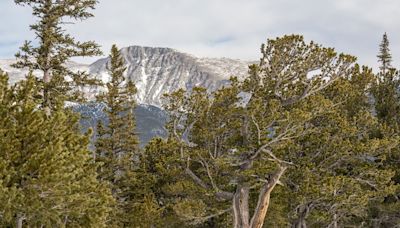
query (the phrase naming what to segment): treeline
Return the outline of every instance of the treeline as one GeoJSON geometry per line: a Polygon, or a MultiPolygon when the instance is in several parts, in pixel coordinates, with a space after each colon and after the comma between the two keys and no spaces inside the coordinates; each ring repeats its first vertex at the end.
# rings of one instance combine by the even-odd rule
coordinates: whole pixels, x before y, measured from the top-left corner
{"type": "Polygon", "coordinates": [[[400,126],[399,71],[392,66],[388,37],[384,34],[378,57],[381,69],[375,74],[370,67],[357,65],[355,57],[337,52],[313,42],[305,42],[302,36],[291,35],[269,40],[262,46],[260,64],[250,65],[247,79],[242,80],[232,77],[229,85],[212,92],[199,87],[189,91],[179,90],[165,96],[165,110],[169,113],[168,139],[155,138],[144,148],[139,148],[134,114],[136,88],[134,83],[124,77],[125,65],[116,45],[112,47],[108,68],[111,78],[106,84],[93,79],[84,72],[72,72],[63,65],[72,57],[100,55],[99,46],[94,42],[79,42],[65,32],[64,24],[90,18],[97,0],[14,0],[19,5],[31,7],[37,20],[30,28],[35,33],[38,45],[26,42],[16,56],[18,60],[14,67],[41,71],[42,75],[28,74],[25,80],[9,86],[7,74],[0,72],[0,227],[246,227],[250,228],[273,227],[397,227],[400,223],[400,165],[400,126]],[[93,132],[81,133],[78,115],[65,105],[66,101],[85,102],[83,94],[86,86],[104,86],[107,90],[96,98],[105,104],[106,121],[97,123],[94,150],[89,150],[90,138],[93,132]]]}

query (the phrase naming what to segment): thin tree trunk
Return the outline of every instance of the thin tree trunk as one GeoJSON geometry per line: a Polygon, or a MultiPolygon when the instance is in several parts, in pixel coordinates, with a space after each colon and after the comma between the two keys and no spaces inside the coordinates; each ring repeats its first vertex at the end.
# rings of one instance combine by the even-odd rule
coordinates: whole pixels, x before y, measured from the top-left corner
{"type": "Polygon", "coordinates": [[[297,219],[293,225],[292,223],[292,228],[307,228],[306,221],[304,217],[301,217],[297,219]]]}
{"type": "Polygon", "coordinates": [[[310,204],[305,204],[307,205],[301,205],[298,210],[298,217],[292,225],[292,228],[307,228],[306,219],[310,211],[310,204]]]}
{"type": "MultiPolygon", "coordinates": [[[[333,228],[337,228],[338,227],[337,214],[335,210],[333,217],[333,228]]],[[[337,191],[335,188],[334,191],[333,195],[336,196],[337,195],[337,191]]]]}
{"type": "Polygon", "coordinates": [[[50,100],[49,95],[48,86],[51,80],[50,70],[44,70],[43,80],[44,84],[43,93],[43,104],[44,110],[47,116],[50,116],[51,112],[50,105],[50,100]]]}
{"type": "Polygon", "coordinates": [[[333,228],[337,228],[338,226],[337,218],[337,214],[335,213],[333,216],[333,221],[334,219],[333,224],[333,228]]]}
{"type": "Polygon", "coordinates": [[[235,193],[232,201],[233,205],[232,204],[233,210],[234,221],[233,226],[235,228],[241,228],[242,223],[240,213],[239,201],[239,197],[237,193],[235,193]]]}
{"type": "Polygon", "coordinates": [[[16,220],[16,228],[22,228],[23,224],[24,216],[23,216],[20,214],[18,214],[16,220]]]}
{"type": "Polygon", "coordinates": [[[249,198],[249,187],[245,186],[241,186],[239,185],[234,195],[233,200],[234,221],[234,227],[237,228],[249,228],[249,206],[248,202],[249,198]]]}
{"type": "Polygon", "coordinates": [[[264,185],[260,192],[258,202],[253,216],[251,220],[250,227],[253,228],[262,228],[267,212],[270,202],[270,196],[272,191],[287,168],[286,166],[280,165],[279,168],[269,181],[269,182],[264,185]]]}
{"type": "Polygon", "coordinates": [[[64,228],[67,227],[68,221],[68,216],[66,216],[64,217],[63,226],[64,228]]]}
{"type": "Polygon", "coordinates": [[[51,81],[50,70],[44,70],[43,81],[45,83],[49,83],[51,81]]]}

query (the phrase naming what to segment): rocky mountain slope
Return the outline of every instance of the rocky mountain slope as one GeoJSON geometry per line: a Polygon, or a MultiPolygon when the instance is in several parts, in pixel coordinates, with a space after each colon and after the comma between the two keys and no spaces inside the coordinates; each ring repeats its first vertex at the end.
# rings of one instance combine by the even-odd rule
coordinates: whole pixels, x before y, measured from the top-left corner
{"type": "MultiPolygon", "coordinates": [[[[138,88],[137,101],[140,104],[154,105],[160,107],[162,103],[161,99],[163,94],[173,92],[180,88],[190,90],[196,86],[202,86],[209,90],[213,90],[226,83],[230,76],[235,76],[242,78],[246,76],[249,62],[239,60],[224,58],[200,58],[169,48],[159,48],[136,46],[131,46],[121,49],[121,53],[126,63],[127,70],[125,76],[133,80],[138,88]]],[[[70,62],[66,66],[75,71],[87,71],[95,77],[107,82],[109,78],[107,67],[110,58],[102,58],[89,65],[70,62]]],[[[0,60],[0,68],[9,73],[11,84],[24,78],[28,71],[10,67],[14,60],[0,60]]],[[[101,90],[101,89],[89,91],[95,93],[101,90]]],[[[88,97],[94,97],[93,93],[88,97]]]]}
{"type": "MultiPolygon", "coordinates": [[[[121,49],[122,56],[125,60],[127,68],[126,77],[132,79],[135,83],[138,89],[137,99],[138,103],[159,106],[162,104],[161,98],[163,94],[173,92],[180,88],[189,90],[196,86],[201,86],[213,90],[226,83],[228,78],[232,76],[245,77],[249,63],[243,61],[224,58],[217,59],[215,58],[200,58],[168,48],[156,48],[136,46],[132,46],[121,49]]],[[[106,67],[109,59],[105,58],[97,61],[89,66],[90,73],[106,82],[109,77],[106,67]]]]}
{"type": "MultiPolygon", "coordinates": [[[[164,126],[168,118],[166,112],[159,108],[154,106],[148,105],[138,105],[135,110],[136,124],[136,130],[140,140],[140,146],[146,145],[152,138],[156,137],[167,137],[167,131],[164,126]]],[[[104,108],[104,104],[91,102],[87,104],[72,104],[73,109],[81,114],[81,121],[82,131],[86,132],[88,128],[92,128],[95,132],[97,125],[98,121],[102,121],[107,124],[107,119],[106,114],[102,111],[104,108]]],[[[95,141],[96,134],[93,134],[92,140],[95,141]]]]}
{"type": "MultiPolygon", "coordinates": [[[[162,95],[166,93],[170,93],[181,88],[189,90],[196,86],[201,86],[210,90],[214,90],[228,82],[229,77],[234,76],[241,78],[246,77],[249,62],[225,58],[200,58],[168,48],[158,48],[135,46],[121,48],[122,55],[125,60],[127,69],[125,73],[126,77],[132,79],[135,83],[138,89],[137,97],[138,106],[136,110],[136,114],[138,131],[142,145],[146,143],[155,136],[166,136],[166,131],[164,127],[167,117],[164,111],[159,108],[162,106],[162,95]]],[[[66,66],[74,71],[86,71],[95,77],[107,82],[110,77],[107,70],[107,65],[110,58],[102,58],[89,65],[70,62],[66,66]]],[[[83,115],[82,124],[83,128],[91,127],[95,128],[97,121],[105,118],[101,104],[88,104],[76,105],[74,108],[83,115]]],[[[24,78],[28,71],[19,69],[12,68],[11,65],[16,60],[0,60],[0,68],[8,73],[10,78],[10,83],[14,83],[24,78]]],[[[103,88],[96,88],[88,91],[88,98],[92,97],[103,88]]]]}

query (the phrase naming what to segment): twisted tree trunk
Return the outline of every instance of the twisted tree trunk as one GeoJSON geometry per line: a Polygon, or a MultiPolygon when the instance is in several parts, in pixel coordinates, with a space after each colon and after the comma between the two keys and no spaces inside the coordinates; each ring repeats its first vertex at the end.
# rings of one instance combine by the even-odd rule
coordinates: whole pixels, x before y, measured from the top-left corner
{"type": "Polygon", "coordinates": [[[239,186],[238,186],[233,198],[233,202],[234,222],[234,227],[237,228],[249,228],[249,207],[248,203],[249,195],[249,187],[239,186]]]}
{"type": "Polygon", "coordinates": [[[260,191],[257,206],[253,215],[250,221],[248,200],[249,198],[249,187],[240,185],[239,184],[235,193],[232,201],[233,205],[234,219],[234,228],[262,228],[267,212],[270,203],[270,199],[271,193],[288,167],[281,165],[268,181],[269,182],[265,183],[260,191]]]}
{"type": "Polygon", "coordinates": [[[251,220],[250,227],[253,228],[262,228],[267,212],[270,203],[270,199],[271,193],[279,181],[281,177],[284,173],[286,171],[287,167],[283,165],[280,165],[278,169],[274,175],[271,178],[263,187],[260,192],[258,202],[253,216],[251,220]]]}

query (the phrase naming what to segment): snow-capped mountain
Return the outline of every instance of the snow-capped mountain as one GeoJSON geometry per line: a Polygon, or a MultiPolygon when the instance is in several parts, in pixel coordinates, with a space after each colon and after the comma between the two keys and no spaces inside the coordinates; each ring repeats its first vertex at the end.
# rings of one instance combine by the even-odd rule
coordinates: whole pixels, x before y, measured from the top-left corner
{"type": "MultiPolygon", "coordinates": [[[[161,98],[163,94],[173,92],[180,88],[190,90],[196,86],[202,86],[209,90],[213,90],[226,83],[230,76],[236,76],[242,78],[246,75],[249,63],[244,61],[236,60],[225,58],[200,58],[168,48],[157,48],[136,46],[132,46],[121,49],[121,53],[125,61],[127,69],[125,73],[127,77],[134,81],[138,89],[137,99],[138,103],[159,106],[162,104],[161,98]]],[[[109,77],[106,67],[110,58],[103,58],[90,65],[89,70],[91,74],[104,81],[107,81],[109,77]]]]}
{"type": "MultiPolygon", "coordinates": [[[[244,61],[225,58],[200,58],[168,48],[157,48],[136,46],[132,46],[121,49],[121,53],[125,61],[127,69],[125,73],[126,77],[132,79],[135,83],[138,90],[137,97],[136,119],[138,132],[142,146],[146,144],[150,139],[156,136],[165,137],[167,133],[164,125],[167,120],[166,112],[159,108],[162,106],[162,95],[166,93],[170,93],[182,88],[190,91],[194,86],[201,86],[210,90],[214,90],[228,82],[229,77],[234,76],[241,78],[246,76],[249,63],[244,61]]],[[[90,127],[95,129],[98,120],[105,120],[105,116],[102,110],[102,105],[94,103],[76,105],[74,109],[82,114],[82,118],[81,123],[84,130],[90,127]]],[[[110,78],[107,67],[110,58],[102,58],[89,65],[72,62],[66,63],[67,67],[73,71],[85,71],[97,78],[107,82],[110,78]]],[[[0,69],[8,73],[12,84],[24,78],[28,72],[27,70],[11,68],[11,66],[16,60],[0,60],[0,69]]],[[[87,91],[87,98],[92,98],[103,88],[92,88],[87,91]]],[[[39,75],[41,72],[33,72],[39,75]]]]}
{"type": "MultiPolygon", "coordinates": [[[[247,73],[249,62],[225,58],[200,58],[169,48],[159,48],[136,46],[132,46],[121,49],[121,53],[125,61],[127,69],[124,75],[134,81],[138,89],[137,98],[137,102],[140,104],[152,105],[160,107],[162,103],[161,99],[163,94],[172,92],[182,88],[189,90],[196,86],[202,86],[209,90],[213,90],[228,82],[229,77],[234,76],[241,78],[245,77],[247,73]]],[[[110,58],[102,58],[89,65],[72,62],[67,62],[67,67],[74,71],[87,71],[95,77],[107,82],[110,77],[107,70],[107,65],[110,58]]],[[[0,60],[0,68],[8,73],[10,77],[10,83],[14,83],[24,78],[28,70],[15,69],[10,66],[16,60],[0,60]]],[[[101,88],[88,91],[88,97],[92,98],[101,88]]]]}

